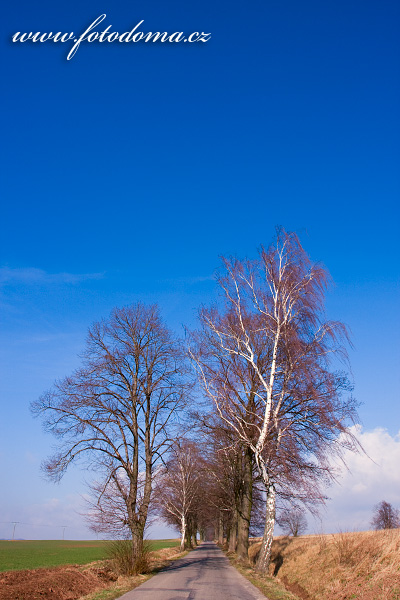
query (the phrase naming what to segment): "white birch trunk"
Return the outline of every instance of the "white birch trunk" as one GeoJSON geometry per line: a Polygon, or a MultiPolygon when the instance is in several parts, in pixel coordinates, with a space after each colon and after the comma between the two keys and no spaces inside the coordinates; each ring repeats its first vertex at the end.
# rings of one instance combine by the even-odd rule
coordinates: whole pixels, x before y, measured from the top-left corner
{"type": "Polygon", "coordinates": [[[259,572],[264,573],[268,570],[270,559],[273,538],[275,519],[275,509],[276,495],[274,486],[270,485],[267,492],[266,509],[266,517],[265,526],[262,543],[257,562],[256,569],[259,572]]]}
{"type": "Polygon", "coordinates": [[[186,521],[185,516],[186,515],[182,514],[181,519],[181,540],[180,547],[181,551],[183,551],[185,547],[186,527],[186,521]]]}

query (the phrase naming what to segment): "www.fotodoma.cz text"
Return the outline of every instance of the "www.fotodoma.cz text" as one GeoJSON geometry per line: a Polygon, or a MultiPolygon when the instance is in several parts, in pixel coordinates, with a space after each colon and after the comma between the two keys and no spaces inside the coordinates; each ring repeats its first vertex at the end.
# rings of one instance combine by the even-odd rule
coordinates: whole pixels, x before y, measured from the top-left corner
{"type": "Polygon", "coordinates": [[[194,32],[187,34],[180,32],[149,32],[145,33],[139,30],[144,21],[143,19],[139,22],[129,31],[122,33],[110,31],[112,25],[107,26],[104,30],[100,32],[94,29],[104,21],[106,14],[102,14],[79,36],[75,35],[74,32],[66,33],[58,32],[53,34],[53,32],[46,33],[36,32],[25,33],[17,32],[12,36],[12,42],[27,42],[27,41],[44,43],[48,41],[59,42],[73,42],[73,45],[67,56],[67,60],[70,60],[76,53],[81,43],[85,41],[90,43],[95,41],[102,42],[185,42],[193,43],[196,42],[207,42],[211,37],[211,33],[199,32],[194,32]]]}

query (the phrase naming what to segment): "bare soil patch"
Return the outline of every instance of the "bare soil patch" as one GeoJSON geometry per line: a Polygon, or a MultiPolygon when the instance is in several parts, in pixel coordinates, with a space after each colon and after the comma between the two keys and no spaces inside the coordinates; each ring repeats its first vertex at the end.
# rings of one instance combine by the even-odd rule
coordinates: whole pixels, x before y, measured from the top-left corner
{"type": "Polygon", "coordinates": [[[302,586],[296,582],[294,582],[290,583],[286,576],[282,578],[282,583],[284,584],[285,588],[302,600],[312,600],[310,596],[302,586]]]}
{"type": "Polygon", "coordinates": [[[4,572],[0,574],[0,600],[75,600],[91,592],[105,587],[118,578],[108,568],[99,568],[91,567],[84,569],[80,566],[54,567],[55,568],[4,572]]]}

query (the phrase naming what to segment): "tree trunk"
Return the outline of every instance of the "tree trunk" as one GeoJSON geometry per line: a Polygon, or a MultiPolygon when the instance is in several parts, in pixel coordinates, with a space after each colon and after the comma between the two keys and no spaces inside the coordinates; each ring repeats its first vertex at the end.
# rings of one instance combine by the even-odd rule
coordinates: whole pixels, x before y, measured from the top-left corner
{"type": "Polygon", "coordinates": [[[236,550],[237,535],[238,519],[238,512],[236,507],[232,514],[232,520],[229,527],[227,537],[228,548],[229,552],[235,552],[236,550]]]}
{"type": "Polygon", "coordinates": [[[219,513],[218,526],[218,543],[221,545],[223,545],[224,540],[224,536],[223,521],[221,512],[219,513]]]}
{"type": "Polygon", "coordinates": [[[264,532],[261,547],[256,566],[256,571],[263,573],[268,572],[273,538],[275,519],[275,497],[276,495],[274,486],[270,484],[267,491],[266,510],[266,519],[264,532]]]}
{"type": "Polygon", "coordinates": [[[237,551],[238,559],[242,561],[248,561],[249,532],[252,506],[252,485],[253,481],[252,476],[252,455],[250,449],[247,449],[244,455],[243,476],[243,488],[241,496],[241,505],[239,509],[238,520],[238,536],[237,551]]]}
{"type": "Polygon", "coordinates": [[[182,515],[181,520],[181,537],[180,550],[183,551],[185,547],[186,527],[186,520],[184,515],[182,515]]]}
{"type": "Polygon", "coordinates": [[[144,529],[140,522],[136,521],[131,527],[132,541],[132,566],[135,570],[135,566],[142,555],[143,551],[143,543],[144,529]]]}
{"type": "Polygon", "coordinates": [[[192,534],[192,526],[189,518],[187,522],[185,541],[185,547],[187,548],[191,548],[192,546],[191,542],[192,534]]]}
{"type": "Polygon", "coordinates": [[[229,530],[229,544],[228,548],[230,552],[235,552],[236,550],[237,535],[238,519],[238,513],[236,509],[233,513],[232,517],[232,521],[229,530]]]}

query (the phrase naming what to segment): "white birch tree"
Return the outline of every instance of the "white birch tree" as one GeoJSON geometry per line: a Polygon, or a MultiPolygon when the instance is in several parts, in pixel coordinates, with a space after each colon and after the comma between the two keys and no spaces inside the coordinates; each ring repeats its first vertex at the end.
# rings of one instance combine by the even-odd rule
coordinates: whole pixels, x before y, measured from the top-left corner
{"type": "Polygon", "coordinates": [[[322,267],[311,263],[295,234],[279,230],[275,244],[266,250],[262,247],[257,260],[223,259],[223,270],[217,279],[224,301],[224,308],[201,309],[200,314],[202,333],[193,336],[190,352],[195,362],[206,394],[212,399],[220,417],[252,451],[266,491],[266,515],[263,541],[256,568],[263,573],[268,568],[274,527],[277,486],[283,492],[290,496],[290,488],[297,489],[303,499],[312,496],[321,499],[317,481],[333,476],[327,458],[331,452],[340,452],[340,443],[355,448],[355,443],[345,423],[356,415],[353,398],[341,395],[349,389],[346,377],[332,369],[331,358],[338,354],[345,358],[344,344],[348,338],[345,327],[339,322],[326,321],[324,315],[324,295],[328,280],[327,271],[322,267]],[[224,361],[225,369],[235,371],[235,362],[240,361],[249,365],[249,378],[240,382],[240,388],[247,387],[247,397],[252,392],[256,395],[252,416],[243,413],[243,402],[235,402],[230,385],[221,385],[221,377],[215,375],[216,369],[209,368],[210,354],[203,346],[209,347],[212,339],[212,363],[224,361]]]}

